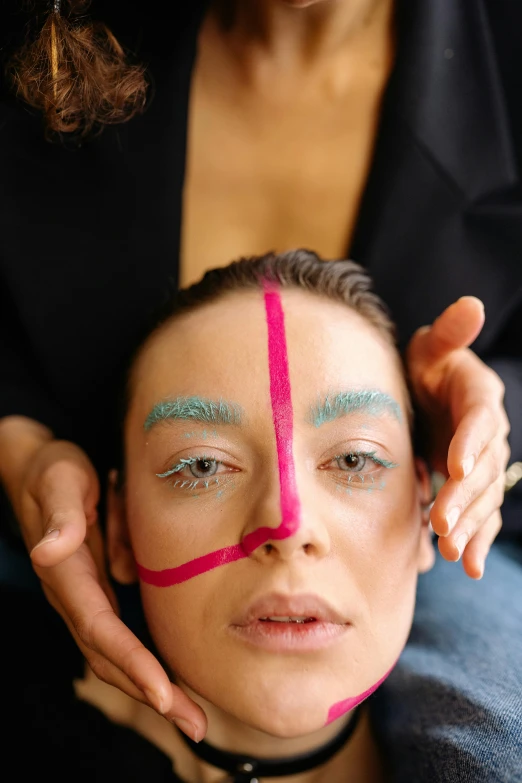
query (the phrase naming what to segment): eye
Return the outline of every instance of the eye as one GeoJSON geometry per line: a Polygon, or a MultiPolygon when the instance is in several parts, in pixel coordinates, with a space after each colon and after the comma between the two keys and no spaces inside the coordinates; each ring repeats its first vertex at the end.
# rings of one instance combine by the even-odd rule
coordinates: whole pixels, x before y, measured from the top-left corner
{"type": "Polygon", "coordinates": [[[218,469],[218,461],[214,459],[201,458],[188,465],[188,468],[191,474],[196,478],[206,478],[214,476],[218,469]]]}
{"type": "Polygon", "coordinates": [[[356,472],[362,471],[366,464],[369,455],[362,454],[350,453],[336,457],[335,460],[338,468],[343,471],[356,472]]]}
{"type": "Polygon", "coordinates": [[[372,485],[384,469],[398,468],[397,464],[378,456],[375,450],[353,450],[338,454],[321,467],[330,471],[335,479],[345,487],[349,483],[350,487],[372,485]]]}

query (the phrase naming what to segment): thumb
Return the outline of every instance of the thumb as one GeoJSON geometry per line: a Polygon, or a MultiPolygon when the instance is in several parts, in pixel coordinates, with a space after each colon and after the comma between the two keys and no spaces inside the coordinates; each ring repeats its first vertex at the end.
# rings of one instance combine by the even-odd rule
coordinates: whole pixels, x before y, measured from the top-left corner
{"type": "Polygon", "coordinates": [[[90,517],[93,498],[98,499],[99,490],[96,481],[94,487],[88,473],[79,470],[77,466],[63,464],[55,465],[40,486],[38,494],[35,498],[40,510],[42,528],[46,533],[31,551],[31,558],[34,564],[40,566],[53,566],[60,563],[75,552],[84,542],[88,523],[87,512],[90,517]]]}
{"type": "Polygon", "coordinates": [[[417,338],[417,350],[421,351],[425,360],[436,361],[451,351],[467,347],[473,343],[482,329],[485,319],[484,305],[481,300],[473,296],[464,296],[446,308],[430,327],[421,327],[416,334],[417,338]]]}

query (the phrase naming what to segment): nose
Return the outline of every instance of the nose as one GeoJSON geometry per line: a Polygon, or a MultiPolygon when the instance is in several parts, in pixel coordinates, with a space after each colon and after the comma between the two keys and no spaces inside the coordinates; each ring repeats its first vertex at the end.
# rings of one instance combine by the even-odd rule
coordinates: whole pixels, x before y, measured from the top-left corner
{"type": "Polygon", "coordinates": [[[263,493],[258,497],[249,527],[242,539],[241,545],[247,555],[261,562],[278,560],[287,561],[300,556],[319,558],[326,556],[330,550],[330,536],[319,509],[315,505],[312,497],[300,494],[300,502],[290,505],[281,503],[277,492],[263,493]]]}

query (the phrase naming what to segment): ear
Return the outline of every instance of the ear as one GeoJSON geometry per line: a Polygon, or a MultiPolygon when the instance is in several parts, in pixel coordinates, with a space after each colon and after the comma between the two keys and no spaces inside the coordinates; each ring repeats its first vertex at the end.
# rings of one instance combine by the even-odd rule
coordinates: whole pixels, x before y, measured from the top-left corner
{"type": "Polygon", "coordinates": [[[109,476],[107,500],[107,542],[110,571],[114,579],[122,584],[131,584],[138,581],[138,576],[134,557],[128,533],[124,492],[122,487],[118,485],[118,475],[116,470],[110,472],[109,476]]]}
{"type": "Polygon", "coordinates": [[[418,569],[419,573],[424,573],[430,570],[433,566],[435,562],[435,552],[430,521],[430,513],[432,498],[432,487],[430,474],[426,462],[422,459],[417,457],[415,460],[415,465],[417,480],[419,502],[421,510],[422,528],[420,532],[418,555],[418,569]]]}

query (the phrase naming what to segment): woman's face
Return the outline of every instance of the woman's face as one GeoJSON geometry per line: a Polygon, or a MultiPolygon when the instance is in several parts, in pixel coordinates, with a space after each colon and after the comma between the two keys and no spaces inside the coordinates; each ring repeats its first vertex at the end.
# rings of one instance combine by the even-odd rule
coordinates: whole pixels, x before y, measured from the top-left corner
{"type": "MultiPolygon", "coordinates": [[[[406,641],[413,615],[417,573],[430,567],[433,555],[429,534],[420,514],[427,487],[416,471],[408,427],[403,380],[394,354],[371,325],[345,306],[300,290],[236,292],[170,323],[149,342],[136,367],[132,399],[126,423],[126,479],[124,504],[112,525],[122,524],[125,514],[131,548],[138,566],[145,615],[157,647],[179,682],[230,715],[272,735],[290,737],[314,731],[348,710],[393,667],[406,641]]],[[[115,555],[113,573],[130,579],[132,568],[128,555],[115,555]]]]}

